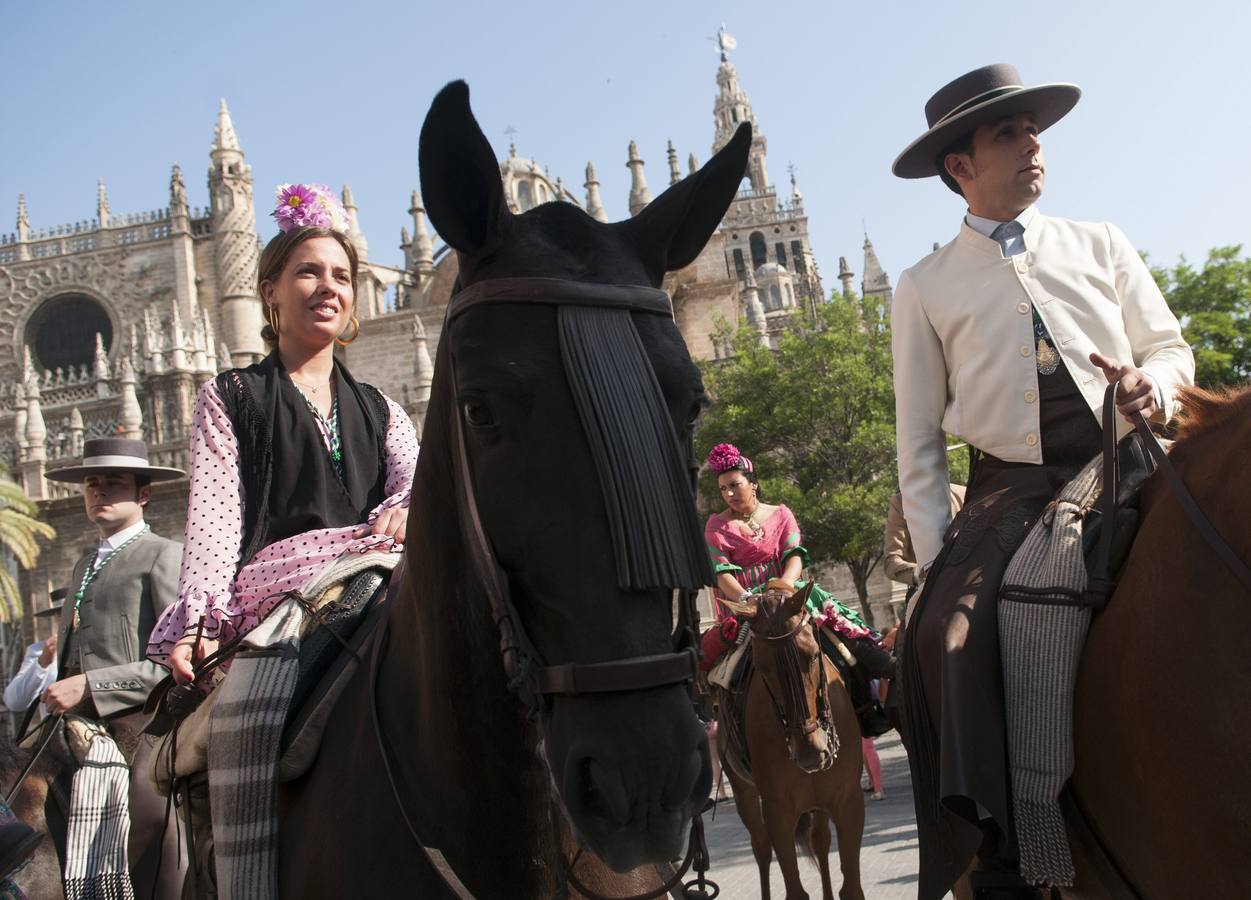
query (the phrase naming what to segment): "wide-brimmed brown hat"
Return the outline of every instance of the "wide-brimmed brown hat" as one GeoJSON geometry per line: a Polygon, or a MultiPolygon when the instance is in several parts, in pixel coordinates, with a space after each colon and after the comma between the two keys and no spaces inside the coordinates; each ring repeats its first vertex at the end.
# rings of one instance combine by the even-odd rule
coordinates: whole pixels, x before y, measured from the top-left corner
{"type": "Polygon", "coordinates": [[[946,147],[980,126],[1024,111],[1034,115],[1039,133],[1054,124],[1074,107],[1081,95],[1081,90],[1077,85],[1066,83],[1049,83],[1026,88],[1015,67],[1007,64],[994,64],[977,69],[952,81],[932,96],[925,106],[928,130],[908,146],[893,163],[892,172],[901,178],[923,178],[940,174],[935,162],[937,155],[946,147]]]}
{"type": "Polygon", "coordinates": [[[79,483],[88,475],[115,472],[128,472],[146,475],[152,482],[172,480],[185,477],[186,473],[176,468],[149,465],[147,447],[145,441],[123,438],[98,438],[85,441],[82,462],[78,465],[49,470],[44,476],[52,481],[79,483]]]}

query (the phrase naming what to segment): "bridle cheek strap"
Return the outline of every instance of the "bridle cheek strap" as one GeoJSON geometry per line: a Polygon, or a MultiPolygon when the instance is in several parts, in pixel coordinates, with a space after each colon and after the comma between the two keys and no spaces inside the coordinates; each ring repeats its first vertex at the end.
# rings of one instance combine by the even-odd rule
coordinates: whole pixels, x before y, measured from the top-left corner
{"type": "MultiPolygon", "coordinates": [[[[695,681],[698,675],[697,642],[688,641],[680,651],[593,663],[570,663],[547,666],[529,638],[509,594],[506,579],[482,523],[476,499],[461,412],[455,408],[456,463],[471,552],[475,555],[492,615],[500,634],[500,650],[510,690],[516,692],[533,720],[545,706],[548,697],[642,690],[695,681]]],[[[455,317],[479,304],[524,302],[551,305],[566,303],[637,310],[672,317],[672,304],[665,291],[632,285],[599,285],[545,278],[507,278],[480,282],[455,293],[448,305],[444,329],[446,333],[455,317]]],[[[453,380],[455,385],[455,358],[449,353],[453,380]]]]}

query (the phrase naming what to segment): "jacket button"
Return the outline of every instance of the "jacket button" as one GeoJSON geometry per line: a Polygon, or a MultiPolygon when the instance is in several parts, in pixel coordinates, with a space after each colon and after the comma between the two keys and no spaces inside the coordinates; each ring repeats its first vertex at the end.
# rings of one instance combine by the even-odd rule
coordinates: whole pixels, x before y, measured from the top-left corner
{"type": "Polygon", "coordinates": [[[1025,392],[1024,396],[1024,400],[1027,404],[1034,403],[1036,399],[1036,393],[1031,390],[1025,392]]]}
{"type": "Polygon", "coordinates": [[[1030,304],[1026,302],[1019,303],[1017,308],[1019,313],[1024,314],[1028,314],[1030,310],[1030,304]]]}
{"type": "Polygon", "coordinates": [[[1026,444],[1031,447],[1035,446],[1038,442],[1037,435],[1033,433],[1029,433],[1026,437],[1026,444]]]}
{"type": "Polygon", "coordinates": [[[1028,345],[1022,345],[1020,348],[1020,353],[1022,357],[1028,358],[1033,353],[1032,348],[1028,345]]]}
{"type": "Polygon", "coordinates": [[[1021,259],[1016,262],[1016,269],[1018,273],[1024,273],[1028,270],[1028,265],[1024,259],[1021,259]]]}

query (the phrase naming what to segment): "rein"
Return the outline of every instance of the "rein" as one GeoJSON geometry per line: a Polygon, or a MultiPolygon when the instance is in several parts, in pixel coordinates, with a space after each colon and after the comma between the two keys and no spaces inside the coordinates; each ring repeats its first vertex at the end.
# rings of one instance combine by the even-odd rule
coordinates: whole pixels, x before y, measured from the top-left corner
{"type": "MultiPolygon", "coordinates": [[[[1095,611],[1103,610],[1117,585],[1110,567],[1115,517],[1118,507],[1119,456],[1115,432],[1115,398],[1118,384],[1112,383],[1105,392],[1103,411],[1103,486],[1097,503],[1103,524],[1088,593],[1095,611]]],[[[1186,487],[1163,447],[1150,429],[1141,413],[1133,412],[1131,421],[1142,443],[1155,462],[1167,485],[1200,535],[1247,591],[1251,593],[1251,568],[1241,559],[1202,511],[1186,487]]]]}

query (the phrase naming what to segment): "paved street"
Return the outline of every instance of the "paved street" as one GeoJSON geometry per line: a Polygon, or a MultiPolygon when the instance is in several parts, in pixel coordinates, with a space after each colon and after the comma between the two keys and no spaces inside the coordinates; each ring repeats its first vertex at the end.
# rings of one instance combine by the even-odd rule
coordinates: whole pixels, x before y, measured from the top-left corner
{"type": "MultiPolygon", "coordinates": [[[[915,897],[917,851],[915,823],[906,758],[897,733],[891,732],[876,742],[882,762],[886,799],[876,802],[866,801],[866,817],[861,860],[862,886],[867,900],[910,900],[915,897]]],[[[758,875],[748,836],[737,815],[731,800],[719,805],[715,820],[705,819],[712,866],[709,876],[720,885],[724,900],[745,900],[759,896],[758,875]]],[[[805,889],[815,898],[820,898],[819,872],[811,861],[801,857],[800,869],[805,889]]],[[[771,887],[775,900],[781,900],[785,895],[780,869],[775,860],[771,868],[771,887]]],[[[833,883],[836,893],[841,882],[836,849],[832,849],[830,856],[833,883]]]]}

